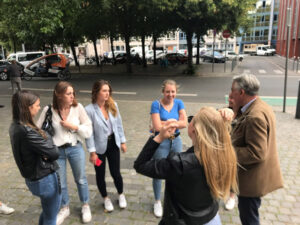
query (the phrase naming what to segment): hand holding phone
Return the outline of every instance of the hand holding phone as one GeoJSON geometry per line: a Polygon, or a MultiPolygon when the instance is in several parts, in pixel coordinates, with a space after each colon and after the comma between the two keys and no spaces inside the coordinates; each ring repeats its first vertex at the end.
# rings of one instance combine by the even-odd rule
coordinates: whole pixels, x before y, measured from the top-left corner
{"type": "Polygon", "coordinates": [[[95,163],[95,166],[99,166],[103,163],[102,162],[98,157],[95,163]]]}

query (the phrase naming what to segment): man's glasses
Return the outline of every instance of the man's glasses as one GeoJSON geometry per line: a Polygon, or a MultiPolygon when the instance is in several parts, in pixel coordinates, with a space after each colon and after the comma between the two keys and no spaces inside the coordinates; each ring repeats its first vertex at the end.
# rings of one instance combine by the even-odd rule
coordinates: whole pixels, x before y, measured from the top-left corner
{"type": "Polygon", "coordinates": [[[192,120],[194,116],[188,116],[188,122],[189,124],[192,120]]]}

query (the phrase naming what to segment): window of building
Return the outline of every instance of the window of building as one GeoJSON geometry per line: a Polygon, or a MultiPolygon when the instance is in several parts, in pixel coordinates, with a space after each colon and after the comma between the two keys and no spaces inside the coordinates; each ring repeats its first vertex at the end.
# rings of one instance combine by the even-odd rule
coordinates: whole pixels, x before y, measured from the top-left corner
{"type": "Polygon", "coordinates": [[[120,46],[116,46],[116,50],[119,51],[120,50],[120,46]]]}
{"type": "Polygon", "coordinates": [[[260,36],[260,31],[255,31],[255,36],[258,36],[256,37],[260,36]]]}
{"type": "Polygon", "coordinates": [[[262,3],[262,7],[265,8],[266,6],[266,1],[263,1],[262,3]]]}
{"type": "Polygon", "coordinates": [[[186,34],[182,32],[180,32],[179,35],[179,40],[186,40],[186,34]]]}
{"type": "Polygon", "coordinates": [[[265,20],[264,14],[261,18],[261,22],[264,22],[265,20]]]}
{"type": "Polygon", "coordinates": [[[278,17],[278,15],[276,14],[274,14],[273,21],[277,21],[278,17]]]}

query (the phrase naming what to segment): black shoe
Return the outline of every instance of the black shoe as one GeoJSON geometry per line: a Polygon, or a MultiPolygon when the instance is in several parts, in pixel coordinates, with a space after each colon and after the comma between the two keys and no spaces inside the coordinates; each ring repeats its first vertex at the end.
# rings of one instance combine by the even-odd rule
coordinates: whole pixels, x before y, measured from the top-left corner
{"type": "Polygon", "coordinates": [[[4,106],[5,105],[0,105],[0,108],[3,108],[4,106]]]}

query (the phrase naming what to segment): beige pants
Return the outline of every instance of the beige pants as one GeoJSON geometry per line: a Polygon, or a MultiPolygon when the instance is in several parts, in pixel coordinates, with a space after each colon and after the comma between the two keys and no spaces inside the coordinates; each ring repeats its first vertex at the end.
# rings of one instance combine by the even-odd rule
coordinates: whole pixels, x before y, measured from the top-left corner
{"type": "Polygon", "coordinates": [[[13,95],[16,91],[16,87],[18,90],[19,91],[21,91],[22,87],[21,86],[21,78],[19,77],[11,77],[10,79],[11,81],[12,93],[13,95]]]}

